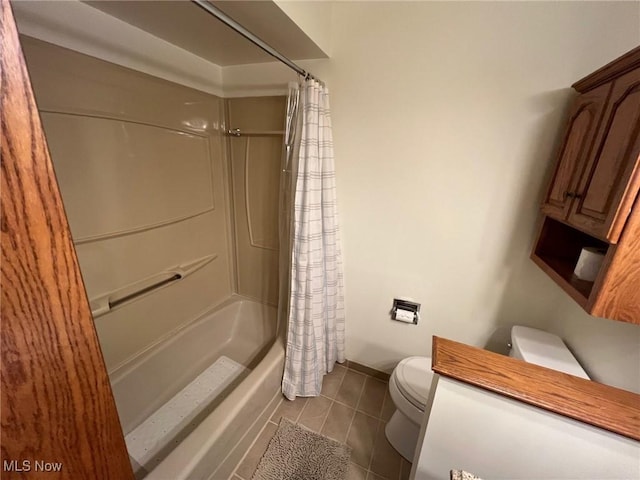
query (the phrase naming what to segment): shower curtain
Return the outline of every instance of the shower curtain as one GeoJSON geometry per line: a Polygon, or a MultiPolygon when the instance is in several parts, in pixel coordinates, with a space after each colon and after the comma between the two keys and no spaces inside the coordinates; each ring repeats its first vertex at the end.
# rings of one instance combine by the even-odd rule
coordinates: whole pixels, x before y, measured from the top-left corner
{"type": "Polygon", "coordinates": [[[300,135],[292,150],[293,155],[289,164],[293,180],[292,231],[291,260],[288,296],[288,315],[285,366],[282,385],[283,394],[292,401],[297,396],[319,396],[322,385],[322,377],[333,369],[335,362],[344,362],[345,327],[342,262],[337,213],[333,148],[328,93],[327,88],[314,79],[306,79],[299,88],[299,114],[293,123],[297,124],[300,135]]]}

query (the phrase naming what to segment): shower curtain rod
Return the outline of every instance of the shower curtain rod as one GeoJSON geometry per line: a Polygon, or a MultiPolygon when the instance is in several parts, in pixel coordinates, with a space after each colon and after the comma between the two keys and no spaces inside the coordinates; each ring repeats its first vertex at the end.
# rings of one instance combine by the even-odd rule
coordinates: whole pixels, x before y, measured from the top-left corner
{"type": "Polygon", "coordinates": [[[262,40],[226,14],[221,10],[206,0],[193,0],[191,1],[218,19],[267,53],[286,65],[299,74],[306,78],[312,78],[320,82],[320,80],[271,47],[262,40]]]}

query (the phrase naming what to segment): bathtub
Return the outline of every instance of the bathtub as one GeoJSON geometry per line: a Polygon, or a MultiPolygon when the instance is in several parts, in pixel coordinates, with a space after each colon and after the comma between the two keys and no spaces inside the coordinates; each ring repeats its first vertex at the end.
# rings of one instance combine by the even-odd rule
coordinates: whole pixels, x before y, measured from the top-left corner
{"type": "Polygon", "coordinates": [[[198,418],[198,422],[180,434],[169,451],[165,451],[159,460],[136,473],[136,478],[172,480],[189,479],[226,480],[234,463],[232,453],[245,434],[268,409],[280,399],[279,391],[284,362],[284,343],[280,335],[276,335],[277,308],[234,295],[231,299],[181,328],[116,369],[110,376],[123,430],[126,435],[188,384],[217,359],[224,355],[247,368],[246,375],[224,391],[198,418]]]}

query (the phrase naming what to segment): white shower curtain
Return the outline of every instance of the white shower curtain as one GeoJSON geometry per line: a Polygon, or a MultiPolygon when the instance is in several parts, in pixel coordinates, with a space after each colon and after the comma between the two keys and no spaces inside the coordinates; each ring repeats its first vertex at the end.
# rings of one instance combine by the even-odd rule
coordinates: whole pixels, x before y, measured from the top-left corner
{"type": "Polygon", "coordinates": [[[322,377],[333,369],[335,362],[344,362],[345,328],[342,261],[337,214],[333,148],[328,93],[327,87],[312,79],[308,79],[301,85],[300,98],[301,131],[297,161],[297,169],[293,207],[293,243],[291,255],[289,311],[285,365],[282,386],[283,394],[292,401],[297,396],[319,396],[322,385],[322,377]]]}

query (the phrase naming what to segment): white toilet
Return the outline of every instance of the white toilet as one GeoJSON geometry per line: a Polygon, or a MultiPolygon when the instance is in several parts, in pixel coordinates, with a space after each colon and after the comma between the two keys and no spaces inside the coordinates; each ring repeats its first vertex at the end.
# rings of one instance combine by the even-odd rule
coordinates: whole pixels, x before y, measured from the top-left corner
{"type": "MultiPolygon", "coordinates": [[[[413,356],[403,360],[396,366],[389,380],[389,390],[396,409],[385,430],[386,437],[394,448],[406,459],[412,463],[433,376],[430,357],[413,356]]],[[[589,379],[586,373],[559,337],[544,331],[522,326],[513,326],[511,330],[511,349],[509,356],[579,377],[589,379]]]]}
{"type": "Polygon", "coordinates": [[[420,429],[433,376],[431,368],[431,357],[412,356],[402,360],[395,368],[389,380],[389,387],[390,395],[394,403],[396,410],[385,428],[386,437],[394,448],[411,463],[417,443],[420,429]]]}

